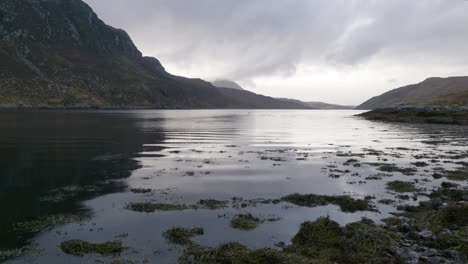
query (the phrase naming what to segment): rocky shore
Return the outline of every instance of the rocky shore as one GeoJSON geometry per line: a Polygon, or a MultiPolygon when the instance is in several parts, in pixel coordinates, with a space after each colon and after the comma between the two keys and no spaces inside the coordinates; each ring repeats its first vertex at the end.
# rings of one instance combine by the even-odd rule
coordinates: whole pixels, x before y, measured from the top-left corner
{"type": "Polygon", "coordinates": [[[389,122],[414,123],[442,124],[459,125],[468,125],[468,107],[444,106],[396,106],[396,107],[377,109],[357,115],[369,120],[389,122]]]}

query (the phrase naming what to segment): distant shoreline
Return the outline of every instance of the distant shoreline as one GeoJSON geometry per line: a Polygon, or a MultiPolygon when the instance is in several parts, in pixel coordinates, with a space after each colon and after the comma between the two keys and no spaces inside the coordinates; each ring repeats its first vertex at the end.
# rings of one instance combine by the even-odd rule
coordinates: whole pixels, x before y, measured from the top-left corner
{"type": "Polygon", "coordinates": [[[135,110],[325,110],[329,111],[346,110],[352,110],[361,111],[363,110],[351,109],[329,109],[307,108],[164,108],[130,107],[34,107],[30,106],[16,107],[4,107],[0,106],[0,111],[62,111],[112,111],[135,110]]]}
{"type": "Polygon", "coordinates": [[[402,106],[398,107],[392,107],[372,110],[358,115],[356,116],[362,117],[368,120],[399,123],[416,123],[435,124],[458,125],[468,125],[468,107],[442,106],[402,106]]]}

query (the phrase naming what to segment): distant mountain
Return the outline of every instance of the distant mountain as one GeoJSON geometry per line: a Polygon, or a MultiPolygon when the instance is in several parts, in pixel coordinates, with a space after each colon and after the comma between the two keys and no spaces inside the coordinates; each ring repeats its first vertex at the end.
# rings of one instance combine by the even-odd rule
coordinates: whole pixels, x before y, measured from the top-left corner
{"type": "Polygon", "coordinates": [[[219,88],[228,88],[240,90],[245,90],[242,87],[235,82],[228,80],[217,80],[212,82],[213,85],[219,88]]]}
{"type": "Polygon", "coordinates": [[[335,110],[342,109],[353,109],[356,107],[352,106],[347,106],[332,104],[330,104],[322,102],[304,102],[299,100],[286,98],[276,98],[278,99],[287,102],[293,102],[298,104],[302,104],[305,107],[312,109],[323,109],[327,110],[337,109],[335,110]]]}
{"type": "Polygon", "coordinates": [[[392,90],[379,96],[373,98],[358,106],[357,109],[361,109],[370,110],[380,108],[386,108],[399,105],[429,105],[433,104],[450,105],[468,105],[468,77],[450,77],[448,78],[430,78],[420,83],[406,86],[392,90]]]}
{"type": "Polygon", "coordinates": [[[292,102],[286,102],[244,91],[231,92],[226,89],[217,88],[210,83],[199,79],[190,79],[170,74],[156,58],[144,57],[134,44],[126,32],[107,25],[101,21],[89,6],[80,0],[0,0],[0,106],[63,107],[180,108],[286,108],[303,109],[308,107],[292,102]]]}
{"type": "Polygon", "coordinates": [[[331,104],[320,102],[305,102],[307,106],[317,109],[353,109],[356,107],[354,106],[345,106],[341,105],[331,104]]]}

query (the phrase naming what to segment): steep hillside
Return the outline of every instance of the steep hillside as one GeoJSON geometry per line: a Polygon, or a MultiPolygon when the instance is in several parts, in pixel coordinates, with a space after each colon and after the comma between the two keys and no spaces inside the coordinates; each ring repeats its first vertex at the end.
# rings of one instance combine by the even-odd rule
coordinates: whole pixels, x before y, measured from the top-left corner
{"type": "Polygon", "coordinates": [[[0,106],[69,107],[134,107],[157,108],[256,108],[261,105],[268,105],[272,108],[306,108],[302,105],[277,101],[277,105],[265,97],[248,94],[252,99],[247,103],[231,97],[223,91],[202,80],[174,76],[168,73],[156,58],[143,57],[126,32],[109,26],[99,19],[88,5],[79,0],[0,0],[0,106]]]}
{"type": "Polygon", "coordinates": [[[410,105],[440,103],[444,104],[448,103],[453,104],[463,103],[462,97],[454,96],[456,94],[468,92],[468,77],[450,77],[448,78],[430,78],[420,83],[399,88],[380,95],[369,100],[357,107],[357,109],[369,109],[384,108],[399,105],[412,104],[410,105]],[[443,99],[441,98],[451,97],[451,99],[443,99]]]}
{"type": "Polygon", "coordinates": [[[464,92],[457,93],[453,93],[448,95],[436,98],[428,102],[431,104],[438,105],[451,105],[468,106],[468,91],[464,91],[464,92]]]}

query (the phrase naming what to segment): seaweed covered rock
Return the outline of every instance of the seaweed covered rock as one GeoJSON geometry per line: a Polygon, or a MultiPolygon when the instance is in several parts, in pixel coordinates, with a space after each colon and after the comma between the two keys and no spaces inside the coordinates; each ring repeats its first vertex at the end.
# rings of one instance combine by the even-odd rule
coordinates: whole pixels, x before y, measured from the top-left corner
{"type": "Polygon", "coordinates": [[[287,202],[301,206],[311,207],[322,206],[332,204],[339,206],[342,211],[351,213],[359,211],[374,211],[376,210],[369,199],[356,199],[352,197],[346,195],[338,196],[330,196],[310,194],[292,194],[281,198],[281,200],[287,202]]]}
{"type": "Polygon", "coordinates": [[[231,221],[231,227],[236,229],[245,230],[251,230],[257,228],[261,221],[259,218],[255,217],[252,214],[248,213],[246,214],[240,214],[235,216],[231,221]]]}
{"type": "Polygon", "coordinates": [[[208,247],[196,246],[187,249],[179,259],[179,263],[184,264],[213,264],[217,263],[228,264],[265,264],[269,263],[282,264],[314,264],[319,262],[293,253],[289,253],[272,249],[265,248],[267,249],[252,250],[241,244],[235,242],[231,242],[219,246],[215,248],[208,247]]]}
{"type": "Polygon", "coordinates": [[[185,245],[192,244],[191,238],[197,236],[203,235],[204,233],[204,229],[199,227],[190,228],[174,227],[164,232],[163,235],[166,239],[172,243],[176,244],[185,245]]]}
{"type": "Polygon", "coordinates": [[[386,230],[367,219],[354,223],[350,224],[343,228],[337,223],[327,218],[323,217],[313,222],[306,222],[302,224],[300,230],[292,240],[293,244],[284,250],[288,252],[295,252],[313,259],[317,259],[324,263],[390,263],[395,259],[386,254],[386,249],[392,246],[398,245],[399,240],[399,236],[386,230]]]}
{"type": "Polygon", "coordinates": [[[60,247],[64,252],[68,254],[77,256],[81,256],[85,254],[94,254],[111,255],[115,255],[121,253],[124,249],[123,245],[121,241],[112,241],[101,243],[91,243],[86,241],[80,240],[69,240],[61,243],[60,247]]]}

